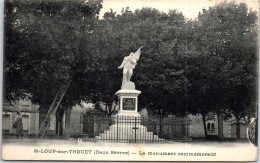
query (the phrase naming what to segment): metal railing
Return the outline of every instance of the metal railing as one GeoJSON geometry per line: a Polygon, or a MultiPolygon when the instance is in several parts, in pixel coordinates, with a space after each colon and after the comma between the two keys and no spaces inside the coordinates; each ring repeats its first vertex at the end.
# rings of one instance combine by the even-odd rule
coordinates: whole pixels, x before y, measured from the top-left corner
{"type": "Polygon", "coordinates": [[[163,143],[168,141],[177,140],[183,140],[189,138],[189,131],[188,133],[189,125],[189,120],[182,118],[177,118],[173,117],[167,118],[154,117],[150,118],[138,117],[130,117],[122,116],[106,117],[92,116],[88,115],[83,117],[82,122],[83,129],[82,134],[87,136],[83,140],[90,141],[104,141],[121,142],[138,143],[142,142],[147,143],[163,143]]]}

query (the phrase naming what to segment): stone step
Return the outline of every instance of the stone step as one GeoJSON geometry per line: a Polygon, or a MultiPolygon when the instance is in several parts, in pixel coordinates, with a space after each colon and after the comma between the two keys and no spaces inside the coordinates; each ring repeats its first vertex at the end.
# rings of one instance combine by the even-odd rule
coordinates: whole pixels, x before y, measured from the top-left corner
{"type": "Polygon", "coordinates": [[[160,143],[164,143],[165,141],[165,139],[160,139],[162,138],[156,139],[137,139],[131,138],[133,139],[127,138],[129,139],[120,139],[112,138],[108,139],[110,138],[105,139],[100,137],[101,136],[97,136],[94,138],[98,141],[102,141],[102,140],[106,141],[109,140],[113,141],[126,142],[136,142],[134,141],[139,142],[145,142],[149,143],[147,142],[153,143],[157,143],[155,142],[160,143]]]}
{"type": "Polygon", "coordinates": [[[114,130],[118,128],[131,128],[136,127],[142,129],[146,129],[148,128],[140,124],[138,125],[130,124],[126,125],[122,125],[118,124],[119,125],[115,124],[111,126],[110,125],[109,130],[114,130]]]}
{"type": "MultiPolygon", "coordinates": [[[[108,131],[106,131],[106,133],[102,133],[98,136],[102,139],[133,139],[135,137],[135,133],[134,132],[128,133],[119,133],[118,136],[116,132],[108,131]]],[[[136,139],[154,140],[158,140],[160,139],[158,135],[155,135],[151,132],[137,132],[136,135],[136,139]]]]}
{"type": "Polygon", "coordinates": [[[111,133],[112,132],[117,133],[117,129],[119,133],[134,133],[132,132],[140,133],[144,133],[148,132],[147,129],[148,128],[139,128],[135,130],[134,128],[117,128],[119,129],[116,128],[114,129],[112,129],[104,131],[104,133],[111,133]]]}
{"type": "Polygon", "coordinates": [[[99,136],[96,136],[95,139],[100,140],[114,140],[133,141],[133,140],[140,141],[148,141],[152,142],[154,141],[161,142],[166,140],[159,138],[159,136],[158,135],[154,135],[153,132],[149,132],[146,127],[140,124],[141,123],[135,124],[130,123],[126,125],[125,124],[119,125],[121,124],[115,124],[109,127],[109,130],[104,131],[104,132],[99,134],[99,136]],[[117,133],[118,131],[118,135],[117,133]],[[135,128],[137,129],[134,129],[135,128]]]}
{"type": "MultiPolygon", "coordinates": [[[[115,137],[115,138],[117,137],[122,138],[120,137],[125,138],[130,138],[136,136],[133,134],[128,134],[130,135],[122,134],[118,134],[118,135],[113,133],[111,134],[105,134],[103,133],[98,136],[105,138],[110,137],[115,137]]],[[[153,135],[153,133],[149,133],[141,135],[136,135],[137,138],[148,138],[146,139],[151,138],[157,139],[159,138],[158,135],[153,135]]]]}
{"type": "Polygon", "coordinates": [[[121,133],[127,133],[125,134],[130,133],[136,133],[134,132],[139,133],[143,133],[150,132],[146,130],[148,129],[140,129],[126,128],[121,128],[120,130],[120,128],[117,130],[108,130],[103,133],[113,132],[118,133],[116,132],[121,133]]]}

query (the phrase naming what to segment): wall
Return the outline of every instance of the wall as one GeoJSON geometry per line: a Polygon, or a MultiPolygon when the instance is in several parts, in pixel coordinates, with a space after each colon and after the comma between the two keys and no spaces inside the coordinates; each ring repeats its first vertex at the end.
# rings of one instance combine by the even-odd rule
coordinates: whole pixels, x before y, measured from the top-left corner
{"type": "Polygon", "coordinates": [[[71,137],[74,137],[80,135],[81,133],[80,119],[81,119],[80,117],[82,113],[80,113],[82,112],[74,108],[72,108],[71,112],[70,123],[71,121],[70,126],[70,133],[71,137]]]}
{"type": "MultiPolygon", "coordinates": [[[[6,121],[2,124],[3,130],[3,134],[6,135],[11,134],[16,134],[16,129],[12,127],[15,120],[17,115],[17,111],[20,111],[22,115],[28,116],[27,123],[28,121],[27,125],[29,129],[28,132],[24,132],[25,135],[33,135],[37,134],[39,126],[39,112],[38,110],[39,106],[37,105],[32,104],[30,100],[18,100],[20,101],[15,101],[11,104],[13,104],[13,106],[8,103],[3,102],[5,103],[3,104],[2,119],[5,114],[11,115],[10,116],[10,121],[8,122],[6,121]],[[8,125],[10,129],[9,131],[4,131],[3,129],[6,128],[8,125]]],[[[25,118],[23,121],[24,124],[25,120],[25,118]]]]}
{"type": "Polygon", "coordinates": [[[224,138],[231,138],[231,134],[230,136],[231,130],[231,126],[229,121],[227,120],[225,121],[223,121],[223,132],[224,138]]]}
{"type": "Polygon", "coordinates": [[[205,138],[204,128],[203,124],[203,120],[201,115],[190,115],[188,116],[191,121],[190,123],[189,130],[189,134],[191,138],[205,138]]]}

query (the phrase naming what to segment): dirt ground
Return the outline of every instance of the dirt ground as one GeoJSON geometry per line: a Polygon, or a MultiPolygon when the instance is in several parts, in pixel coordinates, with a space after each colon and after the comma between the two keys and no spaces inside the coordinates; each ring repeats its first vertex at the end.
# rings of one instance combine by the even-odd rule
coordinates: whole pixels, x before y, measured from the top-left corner
{"type": "Polygon", "coordinates": [[[96,161],[100,160],[115,161],[189,161],[254,161],[257,157],[257,149],[253,144],[246,140],[242,140],[238,141],[234,140],[216,141],[197,140],[186,142],[170,142],[161,144],[155,143],[125,143],[103,142],[78,142],[78,139],[66,139],[68,140],[60,139],[2,139],[2,159],[7,160],[66,160],[70,161],[75,160],[89,160],[96,161]]]}
{"type": "MultiPolygon", "coordinates": [[[[32,139],[34,138],[28,139],[18,139],[13,138],[9,139],[2,139],[2,144],[5,145],[19,145],[32,146],[52,145],[58,144],[56,145],[63,144],[67,146],[73,146],[77,145],[78,146],[85,145],[90,144],[88,145],[99,146],[105,146],[103,145],[110,146],[114,146],[115,144],[118,146],[129,146],[136,145],[137,143],[122,143],[118,142],[100,141],[87,141],[79,142],[78,139],[70,138],[72,139],[32,139]]],[[[231,139],[227,139],[222,141],[214,140],[208,140],[201,139],[197,140],[191,140],[186,142],[184,141],[171,141],[164,143],[139,143],[138,144],[142,144],[144,146],[158,146],[156,145],[163,146],[169,146],[179,144],[201,145],[206,146],[210,145],[210,146],[214,145],[215,146],[230,146],[251,145],[250,141],[248,140],[243,139],[239,140],[231,139]]]]}

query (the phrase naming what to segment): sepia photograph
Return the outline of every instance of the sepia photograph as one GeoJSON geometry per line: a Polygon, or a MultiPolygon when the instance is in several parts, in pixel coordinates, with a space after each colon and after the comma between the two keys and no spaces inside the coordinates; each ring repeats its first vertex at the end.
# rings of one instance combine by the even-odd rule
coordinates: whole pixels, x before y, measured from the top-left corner
{"type": "Polygon", "coordinates": [[[3,31],[2,136],[2,160],[80,161],[227,161],[257,161],[258,141],[258,106],[259,50],[259,0],[87,0],[4,0],[3,5],[3,31]]]}

